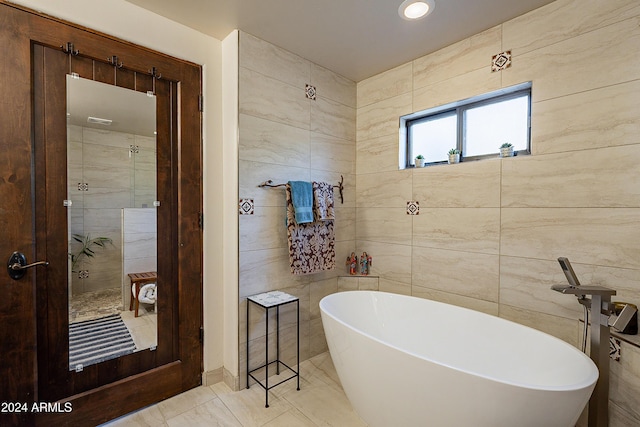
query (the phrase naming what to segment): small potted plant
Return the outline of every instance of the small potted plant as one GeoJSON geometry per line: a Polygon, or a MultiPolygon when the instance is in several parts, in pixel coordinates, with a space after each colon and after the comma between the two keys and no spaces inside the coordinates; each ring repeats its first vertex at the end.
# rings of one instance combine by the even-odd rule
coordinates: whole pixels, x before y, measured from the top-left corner
{"type": "Polygon", "coordinates": [[[456,149],[457,148],[452,148],[452,149],[448,151],[448,163],[451,164],[459,163],[460,161],[460,150],[456,149]]]}
{"type": "Polygon", "coordinates": [[[418,167],[424,167],[425,164],[425,160],[423,155],[420,154],[416,156],[415,161],[415,166],[418,167]]]}
{"type": "Polygon", "coordinates": [[[500,157],[510,157],[514,156],[514,151],[513,146],[512,144],[507,142],[508,143],[503,143],[500,147],[500,157]]]}

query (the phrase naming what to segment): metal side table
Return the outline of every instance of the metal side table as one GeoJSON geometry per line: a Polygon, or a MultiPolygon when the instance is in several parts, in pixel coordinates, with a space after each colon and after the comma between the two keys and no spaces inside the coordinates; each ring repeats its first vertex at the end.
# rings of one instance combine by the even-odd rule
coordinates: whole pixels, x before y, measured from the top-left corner
{"type": "Polygon", "coordinates": [[[247,297],[246,348],[247,349],[246,366],[247,377],[246,388],[250,389],[249,380],[252,377],[261,387],[265,389],[265,407],[268,408],[268,394],[269,390],[281,384],[294,378],[297,378],[297,390],[300,390],[299,362],[300,354],[299,304],[299,298],[281,291],[272,291],[247,297]],[[296,302],[297,354],[297,370],[295,370],[280,360],[279,317],[280,306],[296,302]],[[253,303],[265,309],[266,326],[265,327],[265,364],[254,369],[250,370],[249,365],[249,315],[250,309],[249,302],[253,303]],[[276,359],[269,363],[269,312],[271,308],[276,308],[276,359]],[[280,364],[288,369],[293,375],[270,386],[269,385],[269,365],[276,364],[276,374],[280,376],[280,364]],[[260,369],[265,369],[265,377],[264,384],[252,374],[260,369]]]}

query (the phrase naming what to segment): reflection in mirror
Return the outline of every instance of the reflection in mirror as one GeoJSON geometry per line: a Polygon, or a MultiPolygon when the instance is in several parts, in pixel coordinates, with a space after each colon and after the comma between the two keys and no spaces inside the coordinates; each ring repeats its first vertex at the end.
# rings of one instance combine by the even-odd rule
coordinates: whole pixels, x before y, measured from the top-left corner
{"type": "Polygon", "coordinates": [[[156,163],[156,96],[144,93],[67,75],[67,183],[69,275],[69,369],[80,371],[86,366],[145,349],[155,349],[157,342],[157,290],[156,163]]]}

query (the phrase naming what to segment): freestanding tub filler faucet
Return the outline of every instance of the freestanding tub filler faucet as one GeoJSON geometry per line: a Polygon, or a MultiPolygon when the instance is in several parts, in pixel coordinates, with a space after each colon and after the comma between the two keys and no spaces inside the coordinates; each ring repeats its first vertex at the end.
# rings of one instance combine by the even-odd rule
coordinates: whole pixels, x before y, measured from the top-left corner
{"type": "MultiPolygon", "coordinates": [[[[581,286],[574,272],[568,259],[561,256],[558,260],[569,284],[565,285],[553,285],[551,289],[564,294],[576,295],[578,302],[591,311],[591,340],[590,357],[599,369],[600,375],[589,402],[588,427],[608,427],[609,373],[609,350],[610,326],[619,331],[623,330],[628,324],[637,310],[630,305],[626,305],[619,315],[615,315],[614,306],[611,301],[611,297],[617,294],[615,290],[600,286],[581,286]]],[[[585,315],[585,332],[588,325],[588,319],[585,315]]]]}

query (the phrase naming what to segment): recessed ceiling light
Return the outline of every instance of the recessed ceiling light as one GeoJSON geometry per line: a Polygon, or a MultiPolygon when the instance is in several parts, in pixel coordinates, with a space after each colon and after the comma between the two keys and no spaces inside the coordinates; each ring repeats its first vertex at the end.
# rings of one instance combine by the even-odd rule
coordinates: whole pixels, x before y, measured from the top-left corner
{"type": "Polygon", "coordinates": [[[399,14],[403,19],[408,20],[416,20],[422,18],[426,16],[432,12],[435,6],[434,0],[404,0],[399,8],[399,14]]]}

